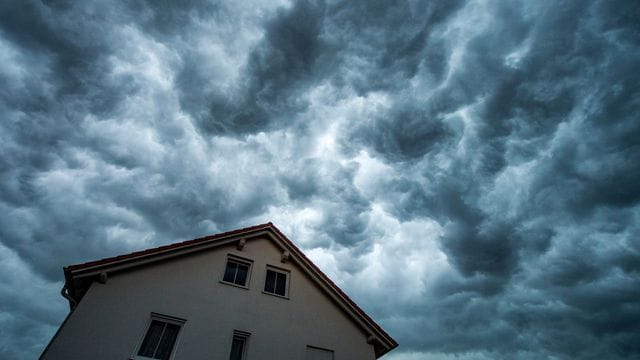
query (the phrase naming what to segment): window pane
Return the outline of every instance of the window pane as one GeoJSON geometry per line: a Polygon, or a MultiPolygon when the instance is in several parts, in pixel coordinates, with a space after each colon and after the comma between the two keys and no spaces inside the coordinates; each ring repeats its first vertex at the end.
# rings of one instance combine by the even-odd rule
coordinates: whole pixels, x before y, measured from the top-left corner
{"type": "Polygon", "coordinates": [[[234,282],[234,280],[237,269],[238,264],[233,262],[228,261],[226,266],[225,273],[223,279],[223,281],[230,282],[234,282]]]}
{"type": "Polygon", "coordinates": [[[244,345],[244,339],[243,339],[239,337],[234,337],[233,339],[231,351],[230,356],[230,360],[242,360],[243,351],[244,345]]]}
{"type": "Polygon", "coordinates": [[[139,350],[138,355],[143,356],[150,357],[154,357],[154,352],[159,342],[165,324],[159,321],[153,320],[151,323],[139,350]]]}
{"type": "Polygon", "coordinates": [[[267,269],[265,285],[264,291],[272,293],[274,293],[275,288],[276,274],[274,271],[268,270],[267,269]]]}
{"type": "Polygon", "coordinates": [[[282,273],[277,273],[276,284],[275,293],[279,295],[285,296],[286,282],[286,274],[282,273]]]}
{"type": "Polygon", "coordinates": [[[242,285],[242,286],[246,285],[247,276],[248,272],[248,266],[243,264],[238,264],[237,275],[236,274],[235,284],[242,285]]]}
{"type": "Polygon", "coordinates": [[[155,355],[156,359],[168,360],[175,343],[180,327],[179,325],[173,324],[168,323],[165,330],[155,355]]]}

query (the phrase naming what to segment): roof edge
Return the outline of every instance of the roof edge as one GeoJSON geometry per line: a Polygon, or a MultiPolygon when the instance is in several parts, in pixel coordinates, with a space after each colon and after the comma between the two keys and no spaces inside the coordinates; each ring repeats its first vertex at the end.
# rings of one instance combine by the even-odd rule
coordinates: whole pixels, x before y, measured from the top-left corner
{"type": "Polygon", "coordinates": [[[374,328],[382,336],[386,343],[387,351],[382,352],[378,357],[383,355],[398,346],[398,343],[379,325],[336,284],[312,261],[283,233],[273,224],[269,223],[276,234],[286,242],[302,259],[324,282],[328,284],[330,288],[337,292],[337,295],[341,298],[359,315],[364,318],[365,322],[374,328]]]}

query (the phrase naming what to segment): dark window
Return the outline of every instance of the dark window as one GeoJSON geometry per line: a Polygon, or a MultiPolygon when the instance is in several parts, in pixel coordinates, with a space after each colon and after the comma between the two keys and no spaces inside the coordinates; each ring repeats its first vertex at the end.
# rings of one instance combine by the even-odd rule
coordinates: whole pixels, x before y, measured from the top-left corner
{"type": "Polygon", "coordinates": [[[270,293],[282,296],[286,296],[287,273],[285,273],[267,269],[264,292],[270,293]]]}
{"type": "Polygon", "coordinates": [[[247,340],[250,334],[242,331],[234,331],[229,360],[241,360],[245,359],[246,348],[247,340]]]}
{"type": "Polygon", "coordinates": [[[160,359],[164,360],[169,359],[173,349],[180,329],[180,325],[153,319],[150,324],[146,334],[143,340],[137,355],[153,359],[160,359]]]}
{"type": "Polygon", "coordinates": [[[239,262],[232,260],[228,260],[226,266],[223,281],[234,284],[242,286],[246,286],[249,270],[249,264],[239,262]]]}

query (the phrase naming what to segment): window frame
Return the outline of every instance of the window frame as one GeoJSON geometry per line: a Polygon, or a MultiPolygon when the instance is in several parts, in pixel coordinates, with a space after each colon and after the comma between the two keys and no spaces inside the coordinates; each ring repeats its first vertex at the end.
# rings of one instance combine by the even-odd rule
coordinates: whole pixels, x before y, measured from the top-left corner
{"type": "MultiPolygon", "coordinates": [[[[253,260],[240,257],[232,254],[228,254],[226,259],[222,273],[222,278],[218,281],[223,284],[241,288],[248,290],[251,279],[251,275],[253,266],[253,260]],[[224,278],[229,262],[231,262],[242,265],[246,265],[248,269],[247,270],[247,275],[246,280],[244,285],[241,285],[234,282],[225,281],[224,278]]],[[[237,277],[237,269],[235,275],[237,277]]]]}
{"type": "Polygon", "coordinates": [[[141,349],[140,349],[150,329],[151,325],[154,321],[158,321],[167,324],[173,324],[179,326],[178,333],[175,339],[168,359],[174,359],[175,354],[183,332],[184,325],[187,320],[175,317],[152,312],[146,324],[132,355],[131,355],[130,359],[135,360],[157,360],[157,358],[147,357],[142,355],[138,355],[141,349]]]}
{"type": "Polygon", "coordinates": [[[334,360],[335,358],[335,351],[330,349],[320,347],[311,345],[306,345],[306,349],[305,358],[308,358],[308,351],[309,349],[323,351],[331,354],[331,360],[334,360]]]}
{"type": "Polygon", "coordinates": [[[289,299],[289,292],[291,272],[290,270],[277,267],[269,265],[266,266],[264,285],[262,291],[265,295],[266,294],[282,298],[289,299]],[[285,275],[285,291],[283,296],[275,292],[277,285],[277,274],[281,274],[285,275]],[[274,292],[270,292],[266,290],[268,271],[272,271],[276,273],[276,283],[274,283],[274,292]]]}
{"type": "Polygon", "coordinates": [[[241,360],[246,360],[249,347],[249,340],[251,333],[245,331],[235,330],[234,329],[233,334],[231,340],[231,346],[229,350],[229,359],[231,360],[232,352],[233,348],[233,344],[236,339],[238,339],[242,341],[242,349],[241,360]]]}

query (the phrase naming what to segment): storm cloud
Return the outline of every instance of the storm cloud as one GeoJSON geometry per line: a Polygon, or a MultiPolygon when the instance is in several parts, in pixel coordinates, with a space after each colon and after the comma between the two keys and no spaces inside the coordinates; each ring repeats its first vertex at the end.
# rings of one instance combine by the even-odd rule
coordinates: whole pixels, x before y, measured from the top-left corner
{"type": "Polygon", "coordinates": [[[69,309],[59,294],[63,281],[62,266],[87,261],[272,220],[401,344],[388,359],[628,359],[640,357],[640,60],[640,3],[633,1],[275,1],[96,2],[98,1],[6,1],[0,4],[0,242],[1,359],[38,357],[69,309]]]}

